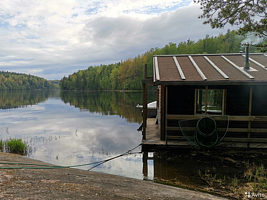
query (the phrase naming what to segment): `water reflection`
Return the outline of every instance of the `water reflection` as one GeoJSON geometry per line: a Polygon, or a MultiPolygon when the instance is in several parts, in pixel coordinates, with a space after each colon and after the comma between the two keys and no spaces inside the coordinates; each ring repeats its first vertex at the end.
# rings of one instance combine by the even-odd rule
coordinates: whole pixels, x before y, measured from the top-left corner
{"type": "Polygon", "coordinates": [[[55,97],[53,98],[59,97],[59,95],[58,91],[45,90],[41,90],[27,91],[21,90],[9,91],[5,90],[0,92],[0,109],[8,109],[17,108],[26,107],[30,105],[34,105],[45,101],[50,97],[55,97]]]}
{"type": "MultiPolygon", "coordinates": [[[[141,103],[141,93],[86,92],[88,93],[74,92],[61,92],[57,91],[53,92],[44,91],[28,92],[23,91],[11,92],[4,91],[0,93],[1,107],[7,109],[0,109],[0,139],[16,138],[20,138],[27,142],[29,149],[28,156],[32,158],[59,165],[68,166],[78,165],[101,161],[117,156],[139,145],[142,139],[141,132],[136,131],[140,125],[141,119],[141,112],[134,106],[138,103],[141,103]],[[21,108],[19,109],[9,109],[11,108],[21,108]]],[[[198,188],[210,188],[210,180],[214,185],[220,184],[225,188],[230,191],[232,182],[237,177],[243,178],[248,166],[254,167],[262,164],[267,165],[266,156],[266,152],[259,154],[255,154],[250,151],[245,155],[243,150],[238,153],[235,151],[227,151],[217,152],[180,150],[178,151],[160,151],[139,153],[121,157],[105,163],[93,169],[95,171],[142,179],[158,180],[173,183],[180,186],[198,188]],[[225,185],[221,180],[226,180],[225,185]]],[[[78,168],[86,170],[93,166],[90,165],[78,168]]],[[[135,152],[141,152],[140,146],[135,152]]],[[[149,101],[154,101],[152,97],[149,101]]]]}
{"type": "MultiPolygon", "coordinates": [[[[13,138],[22,138],[30,146],[28,156],[43,161],[54,164],[67,166],[85,164],[103,160],[121,154],[138,145],[141,143],[141,132],[136,131],[140,124],[142,118],[140,111],[134,106],[141,101],[141,93],[87,92],[89,93],[73,92],[49,93],[38,91],[35,94],[31,92],[30,93],[18,92],[17,95],[4,93],[9,99],[14,101],[13,105],[22,105],[18,100],[24,99],[24,105],[32,105],[18,109],[0,110],[0,139],[13,138]],[[32,99],[38,99],[34,104],[32,99]]],[[[142,154],[135,154],[122,157],[106,163],[94,169],[96,171],[120,175],[142,179],[142,154]]],[[[88,169],[92,166],[85,166],[80,169],[88,169]]],[[[140,147],[135,151],[141,152],[140,147]]]]}
{"type": "MultiPolygon", "coordinates": [[[[113,92],[77,92],[61,91],[60,94],[63,102],[68,103],[73,106],[78,107],[83,111],[88,111],[92,113],[100,113],[103,115],[115,115],[120,116],[124,118],[129,122],[135,122],[140,123],[142,122],[142,118],[139,110],[135,107],[138,103],[142,103],[142,93],[140,92],[129,93],[113,92]]],[[[148,101],[153,101],[155,95],[151,94],[148,101]]]]}

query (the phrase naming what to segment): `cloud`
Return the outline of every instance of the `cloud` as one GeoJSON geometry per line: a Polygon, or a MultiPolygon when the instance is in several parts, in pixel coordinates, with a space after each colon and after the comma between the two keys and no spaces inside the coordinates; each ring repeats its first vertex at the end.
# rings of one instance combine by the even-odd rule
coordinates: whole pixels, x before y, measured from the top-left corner
{"type": "Polygon", "coordinates": [[[163,2],[159,0],[75,0],[71,0],[67,1],[63,0],[41,0],[37,1],[33,0],[19,0],[15,1],[0,1],[0,70],[16,71],[22,73],[29,73],[49,79],[59,79],[81,69],[85,69],[90,66],[104,64],[108,64],[131,58],[143,53],[151,48],[162,47],[170,42],[178,43],[187,39],[196,40],[205,37],[206,34],[213,35],[218,35],[226,30],[213,30],[207,25],[202,25],[203,21],[197,18],[201,13],[199,6],[194,4],[190,1],[174,0],[167,0],[163,2]]]}

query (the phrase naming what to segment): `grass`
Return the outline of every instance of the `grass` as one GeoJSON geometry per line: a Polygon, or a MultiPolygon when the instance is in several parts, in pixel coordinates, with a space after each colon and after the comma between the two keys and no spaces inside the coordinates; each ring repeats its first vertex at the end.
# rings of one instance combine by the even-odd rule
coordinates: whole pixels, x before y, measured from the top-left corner
{"type": "Polygon", "coordinates": [[[233,187],[237,187],[238,185],[239,180],[237,179],[236,174],[232,180],[232,185],[233,187]]]}
{"type": "Polygon", "coordinates": [[[226,192],[230,192],[235,195],[231,196],[234,198],[244,197],[245,192],[248,192],[258,194],[266,194],[267,192],[267,169],[263,167],[265,166],[263,164],[257,165],[253,163],[254,164],[250,164],[246,163],[246,169],[243,174],[238,176],[235,174],[232,176],[225,176],[220,178],[219,179],[217,173],[213,174],[210,170],[205,170],[204,173],[199,170],[199,174],[200,178],[206,182],[210,187],[216,188],[220,190],[225,190],[226,192]]]}
{"type": "Polygon", "coordinates": [[[6,140],[0,140],[0,150],[3,152],[13,153],[18,154],[25,155],[27,151],[28,146],[20,139],[10,139],[6,140]]]}
{"type": "Polygon", "coordinates": [[[0,149],[2,152],[4,147],[4,143],[1,139],[0,141],[0,149]]]}
{"type": "Polygon", "coordinates": [[[265,169],[263,164],[259,165],[261,166],[254,165],[254,162],[253,165],[250,166],[244,175],[248,182],[253,183],[253,191],[256,192],[263,190],[267,190],[267,170],[265,169]]]}

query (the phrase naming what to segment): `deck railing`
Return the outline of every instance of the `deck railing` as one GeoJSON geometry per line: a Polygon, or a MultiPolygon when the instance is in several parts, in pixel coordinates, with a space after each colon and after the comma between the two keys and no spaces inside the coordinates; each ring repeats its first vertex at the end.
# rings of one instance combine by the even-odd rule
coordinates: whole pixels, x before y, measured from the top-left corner
{"type": "MultiPolygon", "coordinates": [[[[226,136],[222,141],[223,142],[247,143],[249,147],[249,143],[267,143],[267,121],[267,116],[229,116],[229,124],[231,124],[231,122],[247,122],[247,127],[243,127],[241,128],[229,126],[226,136]],[[263,128],[251,128],[251,124],[255,122],[266,122],[262,127],[263,128]],[[246,133],[246,137],[238,137],[236,136],[240,133],[242,134],[246,133]],[[260,137],[254,137],[253,133],[258,135],[256,136],[262,136],[260,137]]],[[[166,140],[172,140],[170,139],[180,140],[185,140],[187,139],[183,136],[175,135],[170,135],[169,136],[168,131],[176,131],[181,132],[181,128],[176,126],[168,126],[169,119],[170,120],[186,120],[199,119],[205,117],[211,117],[214,115],[173,115],[169,114],[165,116],[167,120],[166,131],[166,140]]],[[[193,129],[195,129],[191,127],[187,127],[187,130],[193,129]]],[[[221,131],[224,129],[218,128],[217,131],[221,131]]],[[[218,115],[215,116],[218,117],[218,115]]]]}

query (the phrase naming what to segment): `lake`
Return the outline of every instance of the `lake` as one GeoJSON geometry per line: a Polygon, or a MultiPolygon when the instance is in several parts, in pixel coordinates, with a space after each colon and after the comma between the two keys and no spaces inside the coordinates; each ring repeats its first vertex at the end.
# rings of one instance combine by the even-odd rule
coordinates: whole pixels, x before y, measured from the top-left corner
{"type": "MultiPolygon", "coordinates": [[[[124,153],[140,144],[142,140],[142,133],[137,131],[142,121],[142,116],[140,110],[136,107],[137,103],[142,104],[142,92],[131,93],[111,92],[84,92],[62,91],[2,91],[0,94],[0,139],[16,138],[20,138],[28,144],[29,148],[27,156],[34,159],[41,160],[48,163],[65,166],[69,166],[85,164],[104,160],[124,153]]],[[[153,179],[153,161],[148,161],[149,172],[144,178],[142,160],[141,147],[134,150],[136,153],[118,158],[101,165],[91,170],[95,171],[125,176],[140,179],[146,178],[153,179]]],[[[155,94],[150,94],[149,101],[155,100],[155,94]]],[[[87,170],[93,166],[89,165],[78,168],[87,170]]]]}
{"type": "MultiPolygon", "coordinates": [[[[1,91],[0,96],[0,139],[19,138],[26,142],[29,147],[27,154],[28,157],[49,163],[64,166],[70,166],[88,164],[105,160],[118,156],[138,146],[142,140],[142,133],[137,131],[142,121],[141,111],[135,106],[142,103],[142,92],[133,93],[109,92],[84,92],[62,91],[1,91]]],[[[183,149],[148,152],[148,159],[139,146],[132,154],[116,158],[92,169],[93,165],[86,165],[78,168],[78,169],[95,171],[139,179],[152,180],[157,182],[195,189],[203,191],[214,192],[220,195],[236,198],[236,192],[240,193],[240,197],[244,197],[245,193],[254,190],[246,186],[250,184],[255,184],[260,192],[267,194],[267,177],[260,177],[265,181],[258,183],[252,178],[253,183],[248,178],[254,177],[263,166],[267,166],[266,150],[248,151],[244,149],[239,150],[229,149],[198,151],[194,149],[183,149]]],[[[150,93],[148,102],[155,101],[156,93],[150,93]]]]}

